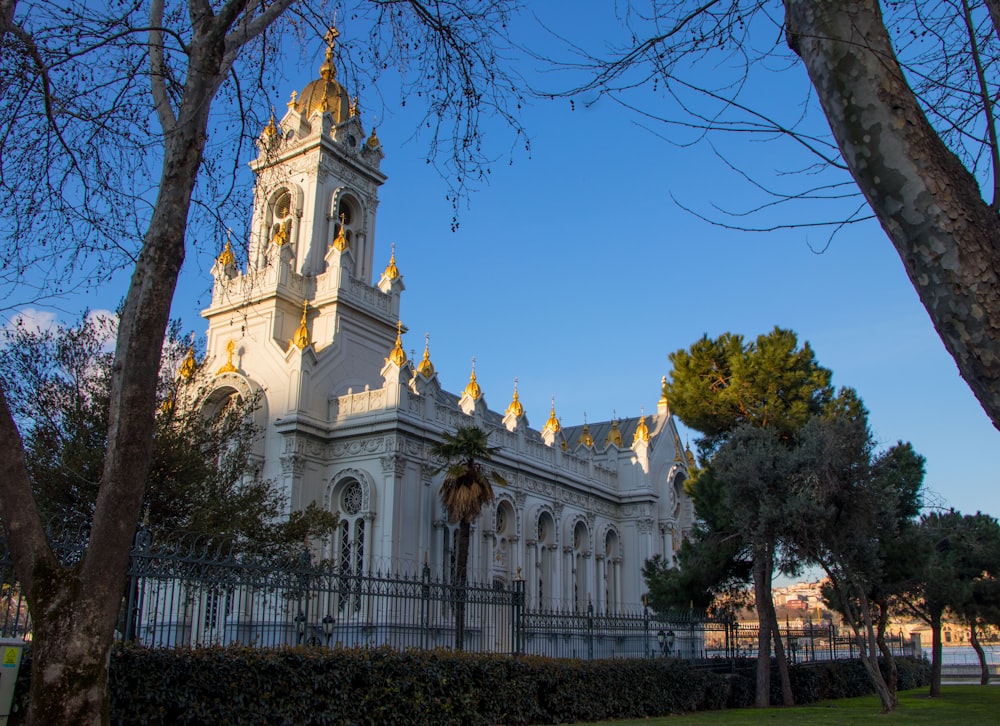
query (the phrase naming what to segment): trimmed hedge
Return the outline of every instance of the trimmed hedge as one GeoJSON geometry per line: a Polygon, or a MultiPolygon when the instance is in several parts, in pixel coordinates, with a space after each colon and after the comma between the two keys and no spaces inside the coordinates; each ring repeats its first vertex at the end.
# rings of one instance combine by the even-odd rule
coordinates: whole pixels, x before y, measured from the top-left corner
{"type": "MultiPolygon", "coordinates": [[[[580,661],[415,650],[400,652],[387,649],[255,649],[238,647],[159,650],[126,647],[113,650],[110,669],[111,715],[112,723],[145,724],[335,724],[528,724],[644,718],[692,711],[751,705],[754,691],[753,673],[714,673],[673,659],[580,661]]],[[[859,661],[792,666],[791,673],[797,703],[857,695],[873,691],[859,661]]],[[[920,662],[899,662],[901,689],[926,682],[929,669],[920,662]]],[[[22,703],[27,694],[30,655],[26,652],[16,699],[22,703]]]]}

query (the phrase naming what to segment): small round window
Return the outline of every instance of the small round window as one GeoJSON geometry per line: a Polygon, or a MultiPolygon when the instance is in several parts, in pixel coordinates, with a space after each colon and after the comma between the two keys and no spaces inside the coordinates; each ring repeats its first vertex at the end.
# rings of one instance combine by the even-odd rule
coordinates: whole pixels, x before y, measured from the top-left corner
{"type": "Polygon", "coordinates": [[[356,515],[361,511],[363,498],[361,484],[355,481],[350,484],[343,492],[341,509],[347,515],[356,515]]]}

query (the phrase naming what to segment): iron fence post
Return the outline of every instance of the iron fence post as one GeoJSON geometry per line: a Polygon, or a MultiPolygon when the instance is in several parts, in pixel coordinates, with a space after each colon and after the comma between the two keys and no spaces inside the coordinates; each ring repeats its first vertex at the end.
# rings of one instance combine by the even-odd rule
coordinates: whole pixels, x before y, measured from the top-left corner
{"type": "Polygon", "coordinates": [[[430,568],[426,558],[422,569],[421,602],[421,638],[422,646],[425,650],[428,649],[428,644],[430,624],[430,568]]]}
{"type": "Polygon", "coordinates": [[[594,610],[592,601],[588,598],[587,634],[588,646],[588,660],[593,660],[593,640],[594,618],[594,610]]]}
{"type": "Polygon", "coordinates": [[[524,580],[519,577],[514,581],[514,591],[512,600],[513,640],[513,650],[515,655],[522,654],[524,645],[523,641],[525,612],[525,599],[524,580]]]}

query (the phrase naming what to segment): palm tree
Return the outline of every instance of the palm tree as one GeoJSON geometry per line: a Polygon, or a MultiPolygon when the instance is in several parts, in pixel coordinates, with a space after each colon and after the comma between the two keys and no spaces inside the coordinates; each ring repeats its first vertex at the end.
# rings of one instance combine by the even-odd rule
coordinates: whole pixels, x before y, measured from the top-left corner
{"type": "Polygon", "coordinates": [[[459,426],[454,434],[444,433],[442,441],[432,447],[431,452],[434,457],[444,460],[444,464],[437,472],[444,471],[445,477],[440,490],[441,500],[451,522],[459,524],[459,534],[456,553],[455,586],[456,600],[455,649],[461,651],[464,645],[465,594],[471,523],[478,518],[483,507],[495,500],[491,481],[500,485],[506,485],[505,481],[497,472],[487,472],[481,462],[489,461],[500,447],[489,447],[487,443],[488,433],[476,426],[459,426]]]}

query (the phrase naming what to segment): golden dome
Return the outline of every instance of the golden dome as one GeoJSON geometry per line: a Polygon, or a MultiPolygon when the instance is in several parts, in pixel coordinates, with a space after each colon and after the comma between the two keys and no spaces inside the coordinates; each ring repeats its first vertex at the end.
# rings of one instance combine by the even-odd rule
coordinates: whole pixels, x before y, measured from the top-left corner
{"type": "Polygon", "coordinates": [[[605,443],[608,445],[613,444],[619,448],[621,448],[623,443],[621,433],[617,426],[617,420],[612,420],[612,427],[608,435],[605,443]]]}
{"type": "Polygon", "coordinates": [[[524,411],[523,406],[519,400],[519,397],[517,389],[517,380],[515,379],[514,384],[514,388],[512,400],[506,409],[505,413],[513,415],[518,418],[524,415],[524,411]]]}
{"type": "Polygon", "coordinates": [[[393,243],[391,257],[388,265],[383,273],[386,279],[390,280],[394,280],[400,277],[400,273],[395,261],[394,245],[393,243]]]}
{"type": "Polygon", "coordinates": [[[336,80],[336,69],[333,62],[333,52],[335,40],[340,34],[332,27],[325,37],[328,43],[324,61],[319,70],[320,77],[310,82],[299,95],[294,105],[298,112],[307,117],[316,111],[332,113],[335,123],[339,124],[350,118],[351,100],[348,93],[336,80]]]}
{"type": "Polygon", "coordinates": [[[183,379],[188,380],[192,377],[196,369],[197,365],[194,355],[194,348],[190,346],[188,351],[180,366],[179,373],[183,379]]]}
{"type": "Polygon", "coordinates": [[[543,427],[543,431],[549,430],[556,434],[560,429],[561,425],[556,417],[554,405],[554,398],[553,396],[551,410],[549,419],[546,422],[545,426],[543,427]]]}
{"type": "Polygon", "coordinates": [[[644,414],[640,418],[633,439],[633,445],[639,441],[648,442],[650,437],[644,414]]]}
{"type": "Polygon", "coordinates": [[[429,358],[429,333],[425,337],[425,349],[422,361],[420,363],[417,368],[417,372],[429,379],[434,375],[434,367],[429,358]]]}
{"type": "Polygon", "coordinates": [[[474,400],[478,400],[482,395],[482,391],[476,379],[475,368],[475,360],[473,357],[472,365],[472,369],[469,382],[464,390],[464,394],[467,395],[474,400]]]}
{"type": "Polygon", "coordinates": [[[291,341],[299,350],[303,350],[311,343],[309,333],[307,326],[307,302],[304,301],[301,321],[299,326],[296,330],[291,341]]]}
{"type": "Polygon", "coordinates": [[[407,363],[407,358],[401,344],[401,331],[402,325],[401,321],[398,321],[397,326],[397,337],[394,347],[390,353],[388,360],[400,368],[407,363]]]}
{"type": "Polygon", "coordinates": [[[594,446],[594,441],[589,431],[589,426],[585,421],[582,433],[578,440],[578,444],[582,444],[588,448],[594,446]]]}

